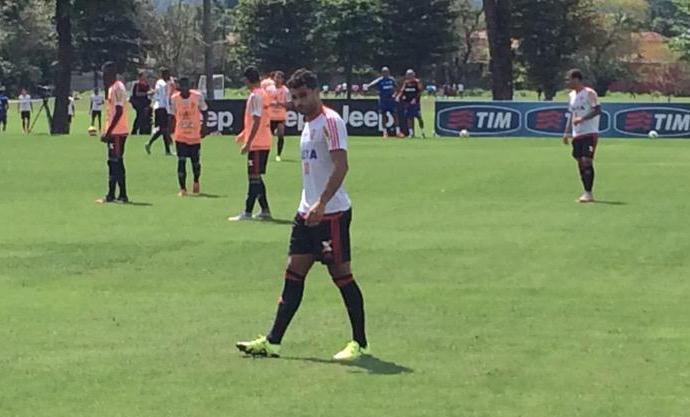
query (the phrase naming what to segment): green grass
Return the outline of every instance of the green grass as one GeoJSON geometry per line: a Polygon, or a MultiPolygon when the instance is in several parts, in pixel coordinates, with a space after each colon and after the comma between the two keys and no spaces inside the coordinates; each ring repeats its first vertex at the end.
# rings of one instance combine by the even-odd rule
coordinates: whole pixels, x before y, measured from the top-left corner
{"type": "MultiPolygon", "coordinates": [[[[152,156],[144,155],[141,137],[129,138],[126,158],[131,197],[141,205],[102,207],[92,201],[104,193],[106,171],[103,145],[86,135],[82,116],[71,137],[23,136],[15,131],[0,135],[1,222],[0,233],[0,416],[34,417],[231,416],[428,416],[633,417],[687,416],[690,409],[689,240],[690,149],[685,141],[603,140],[599,151],[596,194],[604,203],[583,206],[574,203],[581,186],[568,149],[555,140],[470,140],[386,141],[370,138],[351,139],[349,190],[354,201],[353,243],[354,269],[366,297],[369,335],[377,359],[346,367],[326,361],[349,340],[349,328],[339,294],[321,267],[310,275],[303,305],[287,335],[281,360],[247,360],[234,351],[233,342],[265,332],[272,321],[284,267],[289,225],[227,222],[224,217],[240,211],[246,186],[244,162],[230,138],[210,137],[203,146],[204,191],[218,198],[176,198],[175,160],[163,157],[159,141],[152,156]]],[[[270,164],[267,183],[274,214],[285,221],[293,216],[301,189],[295,139],[288,140],[289,162],[270,164]]]]}

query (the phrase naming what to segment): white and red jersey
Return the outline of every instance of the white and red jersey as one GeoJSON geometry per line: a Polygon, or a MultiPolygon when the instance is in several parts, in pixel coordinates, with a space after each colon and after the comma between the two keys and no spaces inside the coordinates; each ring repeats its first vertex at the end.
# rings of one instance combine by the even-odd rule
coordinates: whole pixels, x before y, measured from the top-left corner
{"type": "MultiPolygon", "coordinates": [[[[305,215],[313,205],[318,201],[325,189],[334,168],[330,152],[338,150],[347,150],[347,129],[344,121],[338,113],[324,106],[322,113],[312,121],[306,122],[302,132],[300,144],[303,174],[303,186],[302,197],[298,212],[305,215]]],[[[325,213],[330,214],[349,210],[351,206],[351,201],[343,183],[331,200],[327,203],[325,213]]]]}
{"type": "MultiPolygon", "coordinates": [[[[599,106],[599,101],[597,92],[587,86],[578,92],[574,90],[569,93],[569,110],[571,113],[571,117],[583,117],[590,113],[595,107],[599,106]]],[[[576,138],[584,135],[595,134],[599,134],[600,116],[597,116],[593,118],[576,125],[573,124],[573,137],[576,138]]]]}

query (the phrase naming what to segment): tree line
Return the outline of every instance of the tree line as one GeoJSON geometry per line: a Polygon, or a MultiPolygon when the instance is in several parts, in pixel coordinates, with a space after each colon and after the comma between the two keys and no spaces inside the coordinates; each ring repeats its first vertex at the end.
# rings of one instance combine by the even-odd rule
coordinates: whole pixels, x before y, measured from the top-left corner
{"type": "Polygon", "coordinates": [[[266,72],[277,68],[288,72],[305,65],[324,75],[348,81],[370,75],[385,64],[397,75],[412,67],[426,79],[438,82],[463,82],[475,45],[473,37],[478,31],[487,30],[490,58],[488,82],[496,99],[511,99],[516,87],[541,91],[548,100],[562,87],[562,73],[570,66],[581,66],[599,92],[605,94],[612,82],[632,76],[624,60],[636,51],[632,33],[651,29],[673,39],[672,43],[686,58],[690,58],[690,0],[258,0],[205,0],[199,5],[180,0],[168,0],[164,8],[158,0],[21,0],[0,2],[0,82],[14,95],[20,87],[52,84],[56,86],[58,124],[62,117],[60,104],[68,99],[70,74],[74,71],[96,72],[106,60],[116,61],[130,78],[139,68],[169,67],[176,74],[197,75],[221,72],[237,83],[244,67],[251,64],[266,72]]]}

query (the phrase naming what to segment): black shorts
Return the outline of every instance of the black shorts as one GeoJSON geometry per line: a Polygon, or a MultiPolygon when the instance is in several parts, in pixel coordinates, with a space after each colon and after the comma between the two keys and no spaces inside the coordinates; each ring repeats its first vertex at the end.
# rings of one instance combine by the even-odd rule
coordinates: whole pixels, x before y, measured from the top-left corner
{"type": "Polygon", "coordinates": [[[255,151],[250,151],[248,154],[248,175],[262,175],[266,173],[270,150],[259,150],[255,151]]]}
{"type": "Polygon", "coordinates": [[[157,108],[154,113],[155,117],[155,126],[161,129],[168,129],[169,127],[169,117],[167,109],[163,108],[157,108]]]}
{"type": "Polygon", "coordinates": [[[574,138],[572,142],[573,150],[572,154],[573,158],[577,159],[586,158],[594,159],[595,154],[598,141],[598,134],[588,134],[574,138]]]}
{"type": "Polygon", "coordinates": [[[95,117],[101,118],[103,112],[95,110],[91,112],[92,119],[93,118],[97,118],[95,117]]]}
{"type": "Polygon", "coordinates": [[[0,123],[5,124],[7,123],[7,115],[5,114],[0,114],[0,123]]]}
{"type": "Polygon", "coordinates": [[[271,132],[275,132],[278,127],[282,124],[282,125],[286,124],[284,120],[271,120],[270,125],[271,132]]]}
{"type": "Polygon", "coordinates": [[[126,134],[122,136],[112,136],[111,140],[107,143],[108,151],[108,159],[119,158],[123,158],[125,151],[125,145],[127,137],[126,134]]]}
{"type": "Polygon", "coordinates": [[[200,148],[201,144],[189,144],[181,142],[176,142],[176,150],[178,158],[200,158],[200,148]]]}
{"type": "Polygon", "coordinates": [[[21,114],[21,119],[24,120],[30,120],[31,116],[31,112],[29,111],[22,111],[21,114]]]}
{"type": "Polygon", "coordinates": [[[289,255],[314,255],[316,260],[326,265],[337,265],[351,261],[350,234],[350,227],[352,216],[352,209],[346,211],[326,215],[317,226],[310,227],[306,225],[303,216],[298,213],[294,220],[290,241],[289,255]]]}

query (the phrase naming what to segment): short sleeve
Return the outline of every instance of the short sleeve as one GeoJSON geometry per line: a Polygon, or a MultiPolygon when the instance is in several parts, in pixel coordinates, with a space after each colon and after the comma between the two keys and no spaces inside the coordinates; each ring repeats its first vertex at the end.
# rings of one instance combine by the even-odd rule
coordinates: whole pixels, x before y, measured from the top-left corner
{"type": "Polygon", "coordinates": [[[346,125],[342,118],[338,117],[326,118],[326,127],[325,127],[329,151],[342,150],[347,150],[347,146],[348,138],[346,125]]]}
{"type": "Polygon", "coordinates": [[[591,90],[588,94],[588,98],[591,106],[594,107],[599,106],[599,100],[598,95],[595,90],[591,90]]]}
{"type": "Polygon", "coordinates": [[[115,87],[117,88],[114,88],[114,98],[113,102],[115,106],[125,106],[126,98],[125,90],[124,85],[120,83],[120,84],[115,87]]]}
{"type": "Polygon", "coordinates": [[[251,114],[252,116],[261,117],[263,113],[263,97],[259,94],[253,94],[250,98],[250,106],[251,114]]]}

